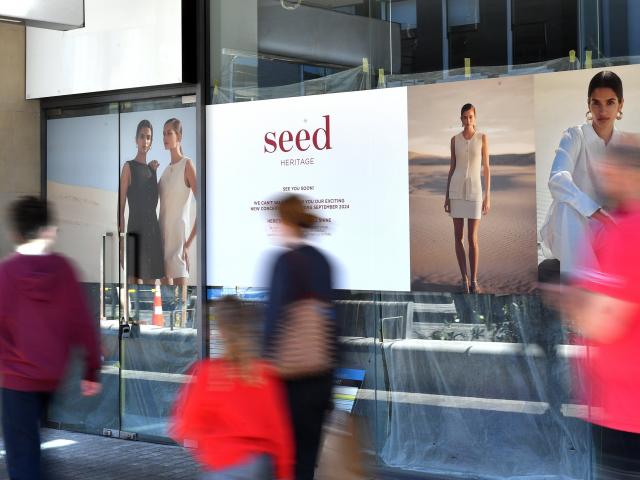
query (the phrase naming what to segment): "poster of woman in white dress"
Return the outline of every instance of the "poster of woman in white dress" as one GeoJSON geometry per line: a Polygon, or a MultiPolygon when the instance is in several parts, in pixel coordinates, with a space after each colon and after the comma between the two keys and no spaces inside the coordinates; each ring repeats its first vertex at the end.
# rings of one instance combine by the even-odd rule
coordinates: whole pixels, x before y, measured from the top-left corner
{"type": "Polygon", "coordinates": [[[411,263],[411,290],[416,291],[505,294],[510,293],[526,293],[534,290],[537,277],[536,246],[535,158],[533,106],[533,77],[523,76],[412,87],[408,89],[410,229],[411,263]]]}
{"type": "Polygon", "coordinates": [[[191,200],[196,196],[196,174],[193,160],[185,155],[182,147],[183,133],[182,123],[178,118],[173,117],[164,122],[163,133],[164,149],[170,152],[170,160],[159,181],[160,210],[159,215],[159,221],[163,242],[165,279],[172,285],[186,285],[190,275],[190,268],[191,264],[189,252],[191,246],[195,240],[196,232],[196,223],[191,214],[191,200]]]}

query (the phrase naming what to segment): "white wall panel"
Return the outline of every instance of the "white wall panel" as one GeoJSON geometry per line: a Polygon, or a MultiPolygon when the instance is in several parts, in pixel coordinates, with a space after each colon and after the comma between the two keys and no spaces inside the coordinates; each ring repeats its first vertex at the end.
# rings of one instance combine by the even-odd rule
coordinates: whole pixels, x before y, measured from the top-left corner
{"type": "Polygon", "coordinates": [[[182,55],[181,0],[137,0],[133,2],[126,0],[85,0],[85,28],[64,32],[27,27],[26,99],[178,83],[182,81],[182,55]]]}

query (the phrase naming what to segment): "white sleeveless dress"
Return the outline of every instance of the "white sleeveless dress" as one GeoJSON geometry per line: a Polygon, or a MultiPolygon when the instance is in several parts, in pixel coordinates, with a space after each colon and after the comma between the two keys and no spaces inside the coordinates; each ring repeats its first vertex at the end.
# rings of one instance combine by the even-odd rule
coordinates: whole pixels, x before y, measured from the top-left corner
{"type": "Polygon", "coordinates": [[[185,170],[187,162],[192,160],[184,156],[180,161],[169,165],[164,171],[159,182],[160,211],[159,220],[163,240],[165,272],[167,278],[190,277],[186,263],[182,257],[184,245],[191,227],[190,222],[191,189],[185,185],[185,170]]]}
{"type": "Polygon", "coordinates": [[[455,218],[480,219],[482,215],[482,190],[481,175],[482,153],[483,133],[476,132],[470,140],[465,139],[462,133],[457,134],[454,139],[456,166],[451,178],[449,188],[450,210],[450,217],[455,218]]]}

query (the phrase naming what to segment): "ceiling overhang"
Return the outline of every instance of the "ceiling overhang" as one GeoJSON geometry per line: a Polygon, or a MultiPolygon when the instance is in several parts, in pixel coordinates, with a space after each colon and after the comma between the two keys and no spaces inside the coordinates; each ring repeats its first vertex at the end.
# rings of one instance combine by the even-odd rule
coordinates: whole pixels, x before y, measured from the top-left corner
{"type": "Polygon", "coordinates": [[[13,22],[16,21],[29,26],[65,31],[80,28],[84,26],[84,0],[0,0],[0,21],[4,20],[13,22]]]}

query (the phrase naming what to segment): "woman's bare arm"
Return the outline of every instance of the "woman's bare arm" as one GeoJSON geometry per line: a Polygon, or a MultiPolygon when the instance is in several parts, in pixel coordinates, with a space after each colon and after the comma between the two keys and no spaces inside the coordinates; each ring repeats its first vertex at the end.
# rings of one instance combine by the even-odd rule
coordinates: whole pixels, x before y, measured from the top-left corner
{"type": "Polygon", "coordinates": [[[482,209],[482,213],[486,215],[489,213],[491,206],[490,198],[491,198],[490,192],[491,182],[488,140],[486,135],[483,135],[482,144],[482,165],[483,169],[484,189],[484,195],[482,209]]]}
{"type": "Polygon", "coordinates": [[[450,146],[450,167],[448,175],[445,202],[444,209],[445,207],[445,212],[450,213],[450,206],[449,191],[451,178],[456,166],[455,145],[455,137],[452,136],[450,146]]]}
{"type": "MultiPolygon", "coordinates": [[[[197,191],[196,176],[195,168],[190,160],[188,160],[185,167],[185,185],[191,189],[195,198],[195,196],[197,191]]],[[[183,255],[188,265],[188,255],[187,251],[190,246],[195,238],[197,229],[197,222],[194,217],[194,223],[191,230],[190,234],[185,242],[183,255]]]]}
{"type": "Polygon", "coordinates": [[[131,181],[131,173],[130,168],[128,163],[125,163],[123,167],[120,179],[119,200],[119,208],[118,227],[118,231],[121,233],[125,231],[124,215],[127,198],[128,189],[131,181]]]}

